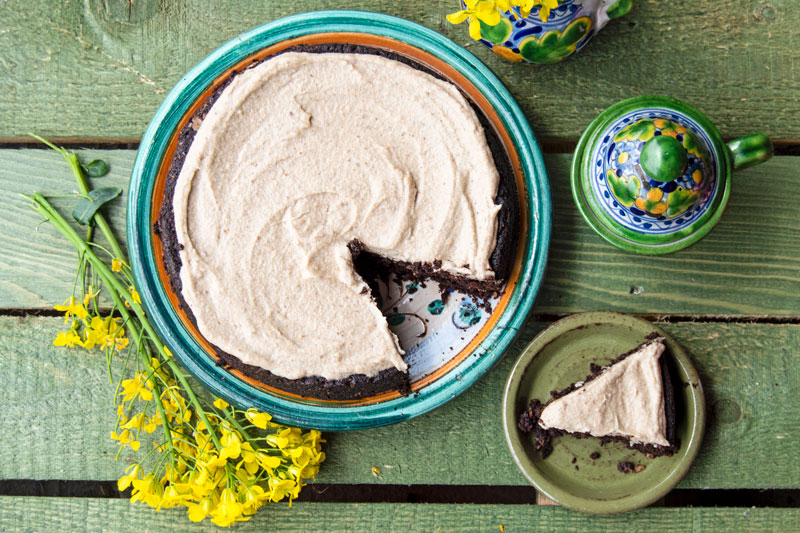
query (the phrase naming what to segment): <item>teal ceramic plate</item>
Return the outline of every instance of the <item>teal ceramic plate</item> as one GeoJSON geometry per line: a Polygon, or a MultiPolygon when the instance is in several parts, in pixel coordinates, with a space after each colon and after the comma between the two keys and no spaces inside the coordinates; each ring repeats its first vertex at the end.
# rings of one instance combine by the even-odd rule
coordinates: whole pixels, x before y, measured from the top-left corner
{"type": "Polygon", "coordinates": [[[629,315],[611,312],[589,312],[568,317],[555,323],[537,336],[526,348],[517,361],[507,380],[503,402],[503,418],[506,441],[517,465],[528,480],[541,492],[562,505],[587,513],[614,513],[627,512],[649,505],[669,492],[688,471],[700,447],[705,427],[705,402],[702,386],[688,355],[678,343],[662,330],[648,322],[629,315]],[[522,433],[517,427],[517,419],[532,398],[545,402],[550,398],[550,391],[563,388],[589,374],[590,363],[606,364],[617,355],[628,351],[643,342],[646,335],[654,331],[665,338],[667,349],[665,353],[675,388],[679,450],[674,456],[649,459],[642,453],[628,449],[619,443],[600,444],[599,438],[577,439],[566,435],[553,440],[553,452],[544,460],[534,448],[531,435],[522,433]],[[617,464],[624,461],[643,466],[645,470],[635,473],[620,473],[617,464]],[[593,460],[589,455],[597,451],[601,456],[593,460]]]}
{"type": "Polygon", "coordinates": [[[128,239],[137,286],[155,327],[178,360],[213,393],[239,405],[268,411],[280,422],[331,430],[355,429],[394,423],[425,413],[459,395],[496,363],[515,336],[532,305],[543,276],[549,242],[551,213],[549,190],[541,154],[528,123],[510,94],[487,68],[463,48],[431,30],[401,19],[371,13],[344,11],[308,13],[277,20],[235,38],[212,53],[178,82],[157,112],[143,137],[132,175],[128,205],[128,239]],[[153,233],[153,224],[164,195],[164,176],[175,149],[177,133],[201,102],[235,70],[296,44],[322,44],[343,43],[383,49],[412,59],[456,84],[488,119],[514,169],[519,194],[521,237],[513,272],[502,295],[493,302],[491,314],[467,297],[453,297],[442,303],[430,288],[407,286],[394,295],[388,287],[380,299],[400,309],[387,317],[409,355],[413,394],[403,397],[394,392],[349,402],[324,401],[300,397],[262,384],[216,365],[213,351],[178,308],[175,294],[171,292],[160,258],[160,243],[153,233]]]}

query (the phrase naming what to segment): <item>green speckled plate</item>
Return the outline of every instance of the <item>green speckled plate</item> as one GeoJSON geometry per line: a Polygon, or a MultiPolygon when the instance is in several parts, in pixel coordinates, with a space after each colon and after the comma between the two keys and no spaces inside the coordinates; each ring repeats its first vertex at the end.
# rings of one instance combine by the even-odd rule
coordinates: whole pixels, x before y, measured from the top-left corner
{"type": "Polygon", "coordinates": [[[611,312],[589,312],[568,317],[555,323],[537,336],[520,355],[507,380],[503,401],[503,418],[506,441],[517,465],[528,480],[541,492],[562,505],[588,513],[616,513],[627,512],[649,505],[669,492],[688,471],[700,447],[705,427],[705,403],[703,391],[697,373],[684,349],[663,330],[644,320],[626,314],[611,312]],[[618,354],[626,352],[643,342],[646,335],[654,331],[664,337],[667,345],[665,356],[670,367],[676,397],[677,433],[681,446],[676,454],[652,459],[619,443],[601,444],[599,439],[579,439],[564,435],[553,440],[553,453],[544,460],[534,448],[531,434],[523,434],[517,427],[518,417],[534,397],[544,402],[550,398],[550,391],[563,388],[589,374],[590,363],[605,365],[618,354]],[[616,466],[623,461],[645,466],[639,473],[620,473],[616,466]],[[593,460],[589,455],[597,451],[601,456],[593,460]]]}
{"type": "Polygon", "coordinates": [[[432,410],[462,393],[498,361],[527,316],[540,286],[546,262],[551,222],[549,188],[539,147],[520,108],[493,73],[466,50],[432,30],[398,18],[372,13],[348,11],[324,11],[301,14],[276,20],[233,39],[210,54],[178,82],[157,111],[143,137],[132,174],[128,202],[128,239],[136,282],[149,315],[160,336],[183,365],[214,394],[240,406],[268,411],[280,422],[328,430],[348,430],[396,423],[432,410]],[[265,385],[217,365],[214,351],[179,307],[164,271],[159,240],[152,229],[164,196],[165,177],[177,143],[177,133],[196,108],[235,70],[297,44],[337,44],[352,44],[388,50],[417,62],[454,83],[483,113],[498,136],[514,170],[520,204],[520,239],[515,261],[503,294],[492,305],[492,313],[480,312],[476,303],[454,295],[445,303],[414,287],[404,287],[400,294],[381,293],[386,308],[398,307],[388,319],[401,341],[411,339],[407,349],[413,395],[401,396],[397,391],[351,401],[327,401],[297,396],[265,385]]]}

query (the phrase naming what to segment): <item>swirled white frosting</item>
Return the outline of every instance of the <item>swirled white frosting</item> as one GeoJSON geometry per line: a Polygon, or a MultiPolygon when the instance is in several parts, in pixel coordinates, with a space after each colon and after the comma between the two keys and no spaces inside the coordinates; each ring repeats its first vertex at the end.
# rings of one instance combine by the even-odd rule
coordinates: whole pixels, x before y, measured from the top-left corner
{"type": "Polygon", "coordinates": [[[181,170],[173,198],[176,233],[181,249],[183,296],[195,315],[199,330],[208,341],[243,361],[291,379],[314,375],[336,380],[356,373],[371,376],[386,368],[406,369],[401,350],[363,280],[355,273],[347,243],[357,238],[366,249],[397,261],[441,261],[443,270],[483,280],[494,277],[488,261],[495,245],[498,177],[483,131],[470,105],[454,86],[393,60],[373,55],[289,52],[270,59],[236,76],[212,107],[199,128],[181,170]]]}
{"type": "Polygon", "coordinates": [[[666,418],[662,378],[659,360],[666,346],[660,338],[643,345],[639,350],[604,370],[597,377],[566,395],[549,403],[541,413],[539,423],[544,429],[557,428],[573,433],[587,433],[596,437],[611,436],[627,437],[633,442],[670,446],[666,434],[666,418]]]}

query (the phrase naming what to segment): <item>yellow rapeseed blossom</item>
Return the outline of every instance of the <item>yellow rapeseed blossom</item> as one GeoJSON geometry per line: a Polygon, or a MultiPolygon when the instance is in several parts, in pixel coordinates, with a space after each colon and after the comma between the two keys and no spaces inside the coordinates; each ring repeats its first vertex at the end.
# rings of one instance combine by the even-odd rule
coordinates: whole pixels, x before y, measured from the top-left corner
{"type": "Polygon", "coordinates": [[[559,0],[524,0],[520,1],[512,1],[513,4],[520,7],[520,12],[523,17],[528,17],[532,9],[538,5],[540,9],[538,14],[541,19],[546,22],[548,20],[551,10],[557,8],[559,4],[559,0]]]}
{"type": "Polygon", "coordinates": [[[76,345],[83,346],[80,336],[75,330],[70,330],[66,332],[62,332],[58,333],[56,338],[53,342],[54,346],[59,346],[72,347],[76,345]]]}
{"type": "Polygon", "coordinates": [[[560,0],[463,0],[466,9],[446,15],[447,20],[453,24],[459,24],[468,20],[470,37],[476,40],[481,39],[481,23],[491,27],[501,23],[501,12],[511,12],[517,18],[516,13],[512,11],[512,7],[518,7],[520,15],[525,19],[536,6],[540,7],[538,15],[541,20],[546,22],[550,15],[551,10],[557,8],[560,0]]]}
{"type": "Polygon", "coordinates": [[[220,459],[237,459],[241,453],[241,436],[235,431],[223,431],[223,434],[220,440],[223,447],[220,451],[220,459]]]}
{"type": "Polygon", "coordinates": [[[466,9],[447,15],[447,20],[454,24],[459,24],[467,19],[469,22],[469,33],[472,38],[477,40],[481,38],[480,27],[480,23],[482,22],[490,26],[494,26],[500,23],[501,17],[495,6],[495,0],[464,0],[466,9]]]}
{"type": "Polygon", "coordinates": [[[136,479],[132,480],[133,489],[131,499],[132,502],[143,501],[153,508],[157,508],[159,506],[163,492],[163,488],[161,484],[156,481],[152,473],[146,475],[143,479],[136,479]]]}
{"type": "Polygon", "coordinates": [[[112,265],[111,268],[113,272],[121,272],[123,265],[125,265],[124,261],[123,261],[119,258],[115,257],[112,261],[112,265]]]}
{"type": "Polygon", "coordinates": [[[138,397],[144,401],[150,401],[153,397],[151,391],[153,387],[152,383],[148,380],[142,372],[136,372],[133,379],[127,379],[122,381],[121,384],[122,392],[120,393],[124,402],[128,402],[138,397]]]}
{"type": "Polygon", "coordinates": [[[240,503],[234,491],[229,488],[224,488],[220,497],[220,501],[216,508],[211,512],[212,522],[218,526],[227,527],[238,521],[244,521],[249,520],[249,517],[243,517],[244,506],[240,503]]]}
{"type": "Polygon", "coordinates": [[[129,429],[126,429],[118,435],[113,430],[111,433],[111,438],[118,441],[121,446],[129,445],[133,451],[137,451],[140,446],[140,442],[135,440],[133,437],[133,435],[129,429]]]}
{"type": "Polygon", "coordinates": [[[266,429],[269,422],[270,422],[271,418],[270,414],[260,412],[253,408],[246,410],[245,415],[248,421],[249,421],[255,426],[261,429],[266,429]]]}
{"type": "Polygon", "coordinates": [[[55,310],[60,311],[65,313],[65,323],[68,323],[71,315],[73,315],[82,320],[88,316],[88,312],[82,304],[77,302],[76,298],[73,296],[65,300],[64,304],[54,306],[55,310]]]}
{"type": "Polygon", "coordinates": [[[136,464],[130,466],[125,470],[126,474],[119,479],[117,484],[118,490],[123,491],[127,489],[132,484],[133,480],[138,480],[141,469],[140,465],[136,464]]]}
{"type": "Polygon", "coordinates": [[[218,409],[222,410],[226,409],[229,405],[226,401],[220,398],[217,398],[213,403],[214,406],[218,409]]]}

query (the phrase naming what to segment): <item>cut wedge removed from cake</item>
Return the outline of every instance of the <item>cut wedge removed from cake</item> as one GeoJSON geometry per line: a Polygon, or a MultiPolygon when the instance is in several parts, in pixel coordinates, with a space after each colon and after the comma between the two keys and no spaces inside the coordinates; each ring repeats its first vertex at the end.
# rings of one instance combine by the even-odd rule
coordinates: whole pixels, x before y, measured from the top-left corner
{"type": "Polygon", "coordinates": [[[574,383],[562,390],[552,392],[553,399],[544,404],[534,399],[520,418],[519,427],[524,432],[534,431],[536,448],[546,457],[552,449],[552,437],[567,434],[580,438],[595,437],[608,441],[620,441],[628,447],[652,456],[667,455],[676,451],[674,394],[664,357],[665,347],[663,338],[652,335],[646,342],[613,360],[610,365],[603,367],[592,364],[590,375],[583,381],[574,383]]]}

